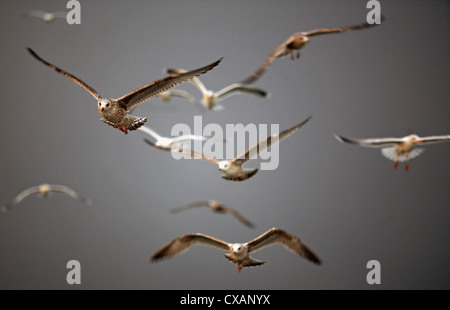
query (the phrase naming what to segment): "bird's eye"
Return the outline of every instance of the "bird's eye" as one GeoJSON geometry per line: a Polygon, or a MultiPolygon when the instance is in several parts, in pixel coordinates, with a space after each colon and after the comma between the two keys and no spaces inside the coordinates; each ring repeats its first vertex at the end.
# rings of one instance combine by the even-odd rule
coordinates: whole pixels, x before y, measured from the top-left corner
{"type": "Polygon", "coordinates": [[[109,107],[110,104],[108,103],[107,102],[106,107],[109,107]]]}
{"type": "Polygon", "coordinates": [[[98,105],[100,106],[101,104],[99,101],[98,105]]]}

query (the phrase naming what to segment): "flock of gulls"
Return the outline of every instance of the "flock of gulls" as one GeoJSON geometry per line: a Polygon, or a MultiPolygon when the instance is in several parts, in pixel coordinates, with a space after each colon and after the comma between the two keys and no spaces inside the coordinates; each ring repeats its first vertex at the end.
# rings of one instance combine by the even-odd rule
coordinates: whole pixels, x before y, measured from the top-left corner
{"type": "MultiPolygon", "coordinates": [[[[182,142],[195,140],[206,141],[208,137],[190,135],[175,137],[164,137],[144,125],[147,121],[147,117],[139,117],[131,115],[132,109],[154,97],[158,97],[163,100],[170,101],[172,97],[180,97],[207,111],[221,110],[223,106],[219,103],[231,95],[251,95],[265,98],[269,95],[265,90],[252,86],[267,70],[276,59],[289,56],[293,60],[300,57],[300,50],[309,42],[309,38],[319,35],[332,34],[371,28],[378,24],[364,23],[343,27],[327,28],[295,33],[275,49],[255,72],[240,82],[232,84],[216,92],[206,88],[198,77],[220,65],[221,59],[194,70],[166,69],[165,73],[170,75],[145,85],[117,99],[103,97],[84,81],[43,59],[32,48],[26,48],[32,57],[49,68],[66,77],[83,88],[93,96],[97,102],[97,108],[102,117],[101,121],[125,133],[138,129],[152,138],[143,140],[155,148],[170,152],[178,152],[201,158],[217,165],[224,179],[230,181],[244,181],[254,176],[259,169],[244,169],[243,165],[267,148],[293,134],[310,120],[311,116],[293,127],[263,139],[232,160],[218,160],[182,148],[182,142]],[[198,99],[188,92],[172,88],[187,81],[193,83],[202,94],[202,98],[198,99]]],[[[154,262],[181,254],[192,246],[200,244],[212,246],[228,252],[224,254],[227,259],[236,264],[239,271],[244,267],[260,266],[265,263],[250,256],[250,254],[271,245],[279,244],[296,254],[315,264],[322,264],[321,260],[307,245],[294,235],[278,228],[273,228],[247,243],[229,243],[214,237],[198,233],[181,236],[166,244],[151,256],[150,260],[154,262]]],[[[358,139],[334,135],[337,140],[346,143],[354,144],[364,147],[380,148],[385,157],[395,162],[394,169],[401,162],[405,162],[405,170],[409,169],[409,160],[418,156],[423,152],[419,145],[446,141],[450,141],[450,135],[422,137],[413,134],[402,138],[380,138],[358,139]]],[[[93,204],[90,200],[81,196],[67,186],[43,184],[23,190],[12,202],[1,207],[2,212],[6,212],[29,196],[36,195],[47,197],[52,193],[60,193],[87,205],[93,204]]],[[[215,213],[229,213],[247,227],[253,228],[254,224],[233,208],[213,200],[195,202],[170,210],[173,214],[194,208],[207,207],[215,213]]],[[[31,11],[23,16],[40,18],[47,23],[66,15],[60,12],[52,13],[40,11],[31,11]]],[[[381,21],[386,20],[382,16],[381,21]]]]}

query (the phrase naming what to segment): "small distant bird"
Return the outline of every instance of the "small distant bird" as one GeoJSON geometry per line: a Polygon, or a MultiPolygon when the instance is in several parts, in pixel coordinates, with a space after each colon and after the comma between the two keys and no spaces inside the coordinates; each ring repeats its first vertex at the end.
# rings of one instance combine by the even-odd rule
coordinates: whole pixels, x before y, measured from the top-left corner
{"type": "Polygon", "coordinates": [[[421,148],[416,148],[420,144],[424,144],[442,142],[450,140],[450,135],[422,137],[413,134],[400,138],[383,138],[361,139],[351,139],[338,135],[334,135],[337,140],[348,143],[355,144],[365,147],[382,148],[381,151],[385,157],[395,162],[393,168],[397,168],[399,162],[405,162],[405,170],[409,170],[409,160],[418,156],[425,150],[421,148]]]}
{"type": "Polygon", "coordinates": [[[209,200],[207,201],[200,201],[191,203],[171,210],[172,213],[178,213],[190,209],[200,207],[209,207],[213,212],[220,213],[230,213],[246,226],[253,228],[255,225],[233,208],[229,206],[213,200],[209,200]]]}
{"type": "Polygon", "coordinates": [[[6,212],[26,198],[35,195],[39,195],[46,198],[50,197],[52,193],[58,193],[66,195],[80,202],[89,206],[92,205],[92,201],[90,199],[83,197],[78,194],[73,190],[68,187],[63,185],[58,185],[43,184],[31,187],[23,191],[17,195],[15,199],[9,203],[1,207],[1,212],[6,212]]]}
{"type": "MultiPolygon", "coordinates": [[[[223,109],[223,106],[218,104],[223,100],[232,95],[243,94],[248,94],[258,96],[263,98],[268,97],[268,93],[265,90],[248,85],[240,83],[235,83],[228,86],[216,92],[207,89],[200,79],[195,77],[190,80],[201,92],[203,96],[201,102],[207,110],[219,110],[223,109]]],[[[187,71],[180,69],[174,69],[170,68],[166,69],[166,73],[171,74],[180,74],[187,71]]]]}
{"type": "MultiPolygon", "coordinates": [[[[350,26],[331,28],[317,29],[306,32],[298,32],[291,35],[285,42],[280,45],[274,50],[260,67],[249,77],[240,83],[249,84],[253,83],[262,76],[262,75],[276,58],[284,57],[290,55],[291,59],[294,60],[294,52],[297,51],[296,58],[300,58],[300,50],[304,45],[310,41],[309,37],[326,34],[342,33],[343,32],[370,28],[379,24],[370,24],[366,22],[361,24],[350,26]]],[[[381,16],[381,22],[385,20],[385,16],[381,16]]]]}
{"type": "Polygon", "coordinates": [[[144,141],[155,148],[157,148],[168,151],[171,151],[173,147],[180,147],[183,142],[195,140],[205,141],[209,139],[208,137],[199,136],[193,135],[184,135],[172,138],[164,137],[161,136],[151,129],[147,127],[143,126],[138,129],[153,137],[157,141],[152,142],[148,139],[144,138],[144,141]]]}
{"type": "Polygon", "coordinates": [[[141,87],[117,99],[105,98],[101,97],[97,91],[78,78],[63,70],[49,63],[36,54],[32,49],[28,48],[28,50],[33,57],[57,72],[65,76],[82,87],[87,91],[97,100],[99,113],[104,117],[100,120],[105,123],[118,129],[126,134],[130,131],[135,130],[142,126],[148,119],[127,114],[130,110],[145,101],[160,94],[161,93],[167,91],[175,86],[188,80],[194,77],[205,73],[219,64],[222,58],[211,64],[198,69],[179,74],[172,75],[155,81],[141,87]]]}
{"type": "Polygon", "coordinates": [[[201,244],[213,246],[229,252],[223,255],[229,260],[237,264],[237,268],[239,272],[244,267],[249,267],[260,266],[266,262],[257,260],[250,256],[250,254],[271,245],[280,243],[289,250],[305,258],[311,262],[319,265],[322,263],[320,259],[308,246],[295,236],[280,229],[276,228],[272,228],[255,239],[246,243],[229,243],[213,237],[199,233],[192,234],[181,236],[164,246],[151,257],[151,261],[155,262],[161,259],[165,259],[180,254],[189,249],[192,245],[201,244]]]}
{"type": "Polygon", "coordinates": [[[272,144],[277,143],[289,136],[299,129],[310,120],[311,116],[296,126],[295,126],[286,130],[268,137],[260,141],[256,144],[237,157],[231,160],[223,160],[219,161],[213,158],[208,157],[202,154],[199,154],[192,151],[179,149],[177,150],[172,150],[203,159],[218,165],[219,169],[222,173],[222,178],[231,181],[241,181],[249,179],[258,172],[258,168],[248,169],[243,168],[243,165],[248,161],[255,158],[257,154],[264,150],[269,148],[272,144]]]}
{"type": "Polygon", "coordinates": [[[62,19],[66,20],[67,14],[69,12],[64,11],[52,12],[47,12],[39,10],[32,10],[28,12],[23,14],[23,17],[33,17],[41,19],[46,22],[48,23],[52,22],[56,19],[62,19]]]}

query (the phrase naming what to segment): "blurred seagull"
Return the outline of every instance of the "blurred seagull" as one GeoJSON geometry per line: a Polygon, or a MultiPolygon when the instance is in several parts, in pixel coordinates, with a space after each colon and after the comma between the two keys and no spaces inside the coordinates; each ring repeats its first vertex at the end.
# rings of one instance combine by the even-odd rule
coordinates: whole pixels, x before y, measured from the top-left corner
{"type": "Polygon", "coordinates": [[[92,205],[92,201],[90,199],[84,198],[68,187],[63,185],[56,185],[43,184],[26,189],[17,195],[15,199],[9,203],[1,207],[1,212],[6,212],[13,207],[18,204],[27,197],[35,195],[39,195],[46,198],[51,197],[51,193],[59,193],[64,194],[80,202],[89,206],[92,205]]]}
{"type": "Polygon", "coordinates": [[[48,23],[52,22],[56,19],[62,19],[66,20],[67,14],[68,12],[63,11],[53,12],[47,12],[39,10],[32,10],[28,12],[23,14],[23,17],[35,17],[41,19],[46,22],[48,23]]]}
{"type": "Polygon", "coordinates": [[[247,219],[243,216],[237,211],[233,208],[229,206],[213,200],[209,200],[207,201],[200,201],[191,203],[171,210],[172,213],[178,213],[190,209],[198,207],[209,207],[213,212],[220,213],[229,213],[232,215],[245,225],[252,228],[254,227],[254,224],[247,219]]]}
{"type": "Polygon", "coordinates": [[[220,63],[222,59],[201,68],[194,70],[172,75],[155,81],[141,87],[117,99],[107,98],[100,97],[99,93],[80,79],[61,69],[47,62],[37,55],[32,49],[28,48],[28,50],[32,56],[50,68],[72,80],[91,94],[97,101],[99,113],[103,116],[102,121],[107,124],[114,127],[127,134],[129,130],[135,130],[142,126],[147,121],[147,117],[137,117],[128,114],[131,110],[143,102],[163,92],[167,91],[175,86],[188,80],[196,76],[203,74],[212,69],[220,63]]]}
{"type": "MultiPolygon", "coordinates": [[[[207,110],[219,110],[223,109],[223,106],[218,104],[223,100],[232,95],[243,94],[249,94],[265,98],[268,97],[268,93],[260,88],[252,87],[252,86],[240,83],[235,83],[228,86],[216,92],[207,89],[200,79],[195,77],[190,80],[191,84],[192,83],[200,90],[203,96],[201,102],[207,110]]],[[[180,74],[187,71],[179,69],[166,69],[166,73],[171,74],[180,74]]]]}
{"type": "MultiPolygon", "coordinates": [[[[306,32],[298,32],[291,35],[285,42],[280,45],[274,50],[260,67],[249,77],[240,83],[250,84],[256,81],[264,73],[274,60],[275,58],[279,58],[284,57],[290,55],[291,59],[294,60],[294,51],[297,51],[296,58],[300,58],[300,50],[304,45],[310,41],[309,37],[326,34],[342,33],[343,32],[370,28],[377,25],[376,23],[372,24],[366,22],[361,24],[350,26],[331,28],[317,29],[306,32]]],[[[381,19],[381,23],[386,19],[382,14],[381,19]]]]}
{"type": "Polygon", "coordinates": [[[213,163],[217,164],[222,174],[222,178],[231,181],[241,181],[249,179],[258,172],[258,168],[248,169],[243,168],[243,165],[248,161],[255,158],[257,154],[269,148],[273,144],[279,142],[292,134],[299,129],[310,120],[311,116],[299,124],[282,132],[268,137],[260,141],[256,144],[237,157],[231,160],[223,160],[219,161],[213,158],[187,150],[176,150],[176,151],[206,160],[213,163]]]}
{"type": "Polygon", "coordinates": [[[322,260],[304,243],[299,239],[293,235],[277,228],[272,228],[255,239],[246,243],[229,243],[213,237],[199,233],[191,234],[179,237],[161,248],[150,258],[153,262],[180,254],[189,249],[192,245],[201,244],[213,246],[229,252],[223,255],[229,260],[237,264],[237,268],[239,272],[244,267],[249,267],[260,266],[266,262],[257,260],[250,256],[250,254],[266,247],[279,243],[292,252],[301,256],[313,263],[320,265],[322,260]]]}
{"type": "Polygon", "coordinates": [[[143,126],[138,129],[153,137],[157,141],[152,142],[148,139],[144,138],[144,141],[155,148],[158,148],[164,150],[170,151],[173,147],[178,148],[183,142],[195,140],[205,141],[209,139],[209,138],[201,136],[191,135],[184,135],[172,138],[164,137],[161,136],[151,129],[147,127],[143,126]]]}
{"type": "Polygon", "coordinates": [[[418,156],[425,150],[421,148],[416,148],[420,144],[425,144],[442,142],[450,140],[450,135],[420,137],[414,134],[399,138],[384,138],[362,139],[352,139],[334,134],[335,138],[339,141],[359,145],[365,147],[382,148],[381,151],[385,157],[395,162],[393,167],[397,169],[398,163],[406,161],[405,170],[409,170],[409,160],[418,156]]]}

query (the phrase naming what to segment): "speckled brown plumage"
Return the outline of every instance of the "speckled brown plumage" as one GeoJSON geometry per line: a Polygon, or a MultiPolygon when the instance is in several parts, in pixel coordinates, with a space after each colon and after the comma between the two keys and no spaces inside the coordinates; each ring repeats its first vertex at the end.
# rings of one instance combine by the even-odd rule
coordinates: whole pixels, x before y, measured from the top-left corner
{"type": "Polygon", "coordinates": [[[120,130],[126,134],[130,131],[138,129],[147,121],[147,117],[138,117],[127,114],[130,110],[145,101],[162,93],[167,91],[177,85],[204,73],[212,69],[220,63],[222,58],[206,66],[190,71],[178,74],[174,74],[164,78],[154,81],[139,88],[117,99],[107,98],[100,97],[99,93],[82,80],[67,72],[44,60],[31,49],[27,48],[31,55],[39,61],[61,74],[72,80],[91,94],[97,101],[97,106],[99,113],[103,116],[102,121],[111,126],[120,130]]]}

